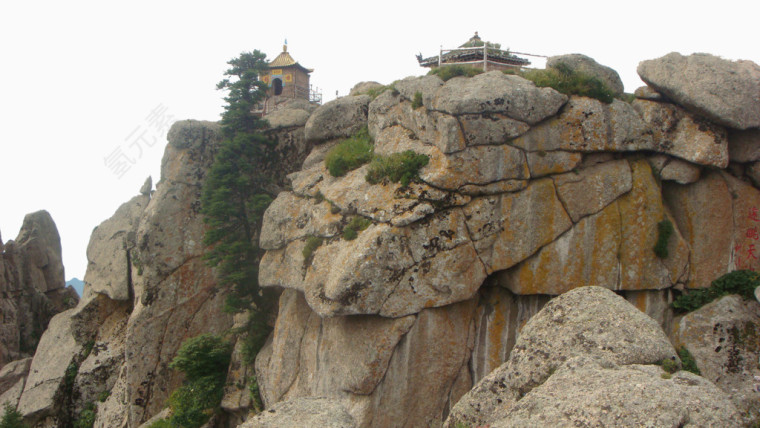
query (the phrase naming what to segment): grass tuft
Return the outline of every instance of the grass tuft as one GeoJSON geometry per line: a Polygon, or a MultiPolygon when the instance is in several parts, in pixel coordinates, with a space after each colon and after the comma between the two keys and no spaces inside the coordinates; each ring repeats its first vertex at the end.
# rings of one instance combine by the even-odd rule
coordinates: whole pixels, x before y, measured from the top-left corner
{"type": "Polygon", "coordinates": [[[395,153],[388,156],[377,156],[371,161],[365,180],[371,184],[377,184],[386,178],[395,183],[400,182],[405,187],[414,179],[418,178],[419,170],[428,164],[429,160],[429,156],[422,154],[418,154],[410,150],[399,153],[395,153]]]}
{"type": "Polygon", "coordinates": [[[543,87],[550,87],[566,95],[576,95],[590,97],[609,104],[613,102],[615,95],[602,80],[584,73],[573,70],[564,64],[559,64],[553,68],[530,70],[521,73],[522,77],[532,81],[536,86],[543,87]]]}
{"type": "Polygon", "coordinates": [[[657,224],[658,232],[658,238],[656,243],[653,249],[656,256],[662,259],[668,258],[668,243],[671,236],[674,231],[674,228],[672,224],[667,218],[657,224]]]}
{"type": "Polygon", "coordinates": [[[428,75],[436,75],[444,81],[448,81],[452,78],[461,76],[470,77],[483,73],[483,70],[478,68],[462,65],[445,65],[433,69],[428,72],[428,75]]]}
{"type": "Polygon", "coordinates": [[[342,141],[328,152],[325,158],[325,163],[328,170],[332,176],[337,177],[343,176],[349,171],[357,168],[371,161],[373,154],[373,144],[366,125],[354,135],[349,138],[342,141]]]}
{"type": "Polygon", "coordinates": [[[721,297],[732,294],[740,295],[745,300],[749,300],[754,298],[754,291],[756,287],[760,286],[760,273],[747,270],[738,270],[726,274],[712,282],[710,288],[691,290],[675,299],[671,305],[678,312],[688,312],[693,311],[721,297]]]}

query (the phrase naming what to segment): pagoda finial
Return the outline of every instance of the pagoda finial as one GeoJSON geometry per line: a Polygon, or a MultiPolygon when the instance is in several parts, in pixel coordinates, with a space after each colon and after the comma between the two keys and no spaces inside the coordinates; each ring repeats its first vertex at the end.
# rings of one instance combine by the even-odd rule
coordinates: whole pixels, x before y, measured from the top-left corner
{"type": "Polygon", "coordinates": [[[283,52],[287,52],[287,39],[285,39],[284,42],[283,48],[283,52]]]}

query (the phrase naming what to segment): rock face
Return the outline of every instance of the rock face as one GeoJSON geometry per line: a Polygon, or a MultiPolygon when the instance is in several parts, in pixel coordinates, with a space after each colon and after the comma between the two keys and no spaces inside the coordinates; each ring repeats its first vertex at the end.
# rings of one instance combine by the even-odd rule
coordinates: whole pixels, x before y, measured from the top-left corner
{"type": "Polygon", "coordinates": [[[351,416],[340,404],[328,399],[316,398],[300,398],[295,400],[278,403],[270,409],[255,416],[239,427],[244,428],[290,428],[313,427],[338,428],[355,428],[356,424],[351,416]]]}
{"type": "Polygon", "coordinates": [[[760,404],[757,393],[753,389],[755,382],[753,376],[760,376],[758,361],[760,357],[760,304],[756,301],[743,301],[738,295],[724,297],[682,317],[675,327],[674,338],[676,345],[685,347],[693,356],[702,376],[709,380],[726,393],[743,415],[748,426],[754,421],[760,421],[760,404]]]}
{"type": "MultiPolygon", "coordinates": [[[[599,422],[618,426],[626,421],[655,426],[739,424],[749,396],[735,393],[717,356],[715,373],[702,378],[679,372],[668,377],[656,363],[678,358],[664,331],[677,324],[683,341],[708,349],[725,336],[720,328],[700,339],[684,333],[698,321],[675,318],[668,304],[685,288],[701,288],[730,270],[760,268],[759,193],[752,180],[760,169],[749,141],[653,86],[632,103],[616,100],[609,104],[540,87],[518,76],[489,72],[470,78],[413,77],[400,80],[376,97],[351,94],[315,109],[307,103],[292,103],[272,114],[267,134],[274,142],[260,168],[272,178],[270,191],[278,195],[265,214],[258,244],[266,251],[258,268],[260,284],[281,292],[273,332],[251,368],[242,363],[243,342],[236,344],[222,405],[225,415],[212,424],[232,426],[243,421],[253,403],[247,393],[254,375],[266,409],[243,426],[309,425],[387,427],[454,426],[459,421],[475,426],[558,426],[599,422]],[[330,148],[366,126],[374,141],[374,155],[385,156],[410,150],[429,158],[411,184],[366,182],[367,165],[333,178],[323,163],[330,148]],[[664,242],[668,255],[655,255],[660,226],[669,223],[674,231],[664,242]],[[353,237],[347,227],[362,224],[353,237]]],[[[183,379],[168,366],[184,339],[203,333],[225,331],[246,321],[220,312],[225,293],[202,258],[204,225],[199,210],[199,193],[221,135],[218,125],[187,120],[172,127],[157,189],[133,198],[92,233],[85,295],[77,307],[56,316],[44,336],[27,375],[8,375],[6,394],[36,427],[71,424],[88,402],[110,393],[97,407],[96,427],[137,427],[160,413],[167,398],[183,379]]],[[[563,59],[574,66],[604,68],[575,56],[563,59]]],[[[732,325],[745,327],[744,316],[731,316],[732,325]]],[[[743,358],[758,358],[748,346],[743,358]]]]}
{"type": "Polygon", "coordinates": [[[645,425],[666,426],[688,420],[701,424],[739,422],[738,412],[724,394],[708,381],[688,373],[679,372],[673,379],[662,379],[662,368],[651,365],[665,359],[677,360],[674,348],[656,322],[613,293],[601,287],[581,287],[573,290],[553,300],[531,319],[522,331],[506,363],[489,374],[456,404],[444,426],[452,427],[459,423],[475,426],[485,425],[498,427],[586,425],[600,423],[604,426],[612,426],[631,421],[645,425]],[[703,408],[711,408],[711,414],[703,414],[703,408]],[[662,401],[664,396],[675,397],[671,400],[662,401]]]}
{"type": "MultiPolygon", "coordinates": [[[[491,402],[517,402],[572,358],[594,358],[593,362],[573,365],[598,373],[637,377],[658,391],[677,391],[681,382],[695,387],[683,390],[687,403],[657,421],[675,421],[703,405],[698,396],[706,393],[728,419],[737,415],[717,389],[680,373],[667,383],[646,366],[676,355],[661,329],[674,323],[669,303],[682,287],[704,287],[727,271],[755,266],[753,232],[760,194],[742,174],[752,169],[731,167],[731,175],[720,170],[729,166],[729,131],[651,89],[632,104],[617,100],[609,104],[585,97],[563,95],[513,76],[493,72],[444,82],[435,76],[401,79],[368,104],[366,122],[378,156],[411,150],[430,158],[416,181],[405,187],[387,181],[373,186],[365,181],[366,165],[332,178],[323,162],[326,152],[348,132],[322,137],[300,170],[290,176],[292,187],[279,195],[265,215],[260,245],[267,250],[259,269],[260,285],[284,288],[273,338],[257,359],[256,372],[266,406],[301,397],[324,397],[341,402],[359,426],[419,426],[444,420],[460,396],[506,361],[514,361],[510,393],[491,402]],[[590,301],[588,312],[601,307],[609,310],[597,330],[617,333],[567,333],[568,342],[535,336],[524,324],[554,296],[568,294],[580,286],[599,286],[621,293],[637,310],[621,299],[590,301]],[[667,241],[668,256],[660,258],[654,252],[660,222],[670,222],[675,229],[667,241]],[[435,380],[421,378],[396,359],[401,357],[438,371],[435,380]],[[357,215],[370,224],[352,240],[343,239],[342,230],[357,215]],[[427,344],[430,337],[446,337],[449,355],[435,357],[427,344]],[[521,353],[552,343],[563,349],[521,357],[521,353]],[[445,327],[432,328],[424,319],[445,316],[445,327]],[[630,316],[630,326],[618,324],[621,311],[630,316]],[[420,405],[411,392],[435,399],[420,405]],[[423,105],[411,107],[416,93],[421,95],[423,105]],[[363,337],[376,338],[372,346],[363,337]]],[[[646,423],[650,403],[629,412],[646,423]]],[[[362,115],[352,114],[343,129],[359,129],[362,115]]],[[[623,381],[610,389],[611,396],[627,387],[623,381]]],[[[545,325],[536,330],[562,331],[563,326],[545,325]]]]}
{"type": "Polygon", "coordinates": [[[51,318],[57,313],[76,305],[79,298],[73,288],[65,288],[65,283],[60,240],[57,228],[49,213],[45,211],[39,211],[25,216],[21,229],[17,238],[0,245],[0,310],[2,321],[0,325],[0,367],[13,360],[32,355],[51,318]]]}
{"type": "Polygon", "coordinates": [[[709,54],[695,54],[684,56],[674,52],[660,58],[641,62],[637,70],[640,76],[647,84],[677,103],[694,112],[722,125],[742,130],[754,127],[760,127],[760,66],[749,61],[732,62],[709,54]]]}
{"type": "Polygon", "coordinates": [[[621,79],[616,71],[608,67],[599,64],[593,59],[587,56],[580,54],[569,54],[565,55],[561,55],[548,58],[546,66],[549,68],[556,68],[563,66],[573,71],[581,72],[599,79],[606,84],[613,93],[618,96],[624,94],[624,87],[621,79]]]}

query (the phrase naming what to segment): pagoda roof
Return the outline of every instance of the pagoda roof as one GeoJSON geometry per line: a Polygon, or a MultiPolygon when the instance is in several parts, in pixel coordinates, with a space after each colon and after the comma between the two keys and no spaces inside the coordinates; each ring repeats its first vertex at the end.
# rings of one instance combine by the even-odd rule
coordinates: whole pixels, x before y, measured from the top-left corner
{"type": "Polygon", "coordinates": [[[268,68],[272,69],[274,68],[297,67],[308,73],[315,71],[313,69],[309,69],[301,65],[296,61],[293,58],[287,51],[287,45],[283,45],[283,51],[268,64],[268,68]]]}
{"type": "MultiPolygon", "coordinates": [[[[449,50],[444,53],[441,59],[441,64],[463,63],[470,62],[483,61],[483,46],[487,46],[487,60],[490,62],[518,66],[526,66],[531,64],[530,60],[513,55],[507,50],[501,50],[498,45],[488,42],[483,42],[477,33],[465,43],[459,46],[460,49],[449,50]]],[[[439,65],[439,56],[424,58],[418,54],[417,58],[421,67],[434,67],[439,65]]]]}

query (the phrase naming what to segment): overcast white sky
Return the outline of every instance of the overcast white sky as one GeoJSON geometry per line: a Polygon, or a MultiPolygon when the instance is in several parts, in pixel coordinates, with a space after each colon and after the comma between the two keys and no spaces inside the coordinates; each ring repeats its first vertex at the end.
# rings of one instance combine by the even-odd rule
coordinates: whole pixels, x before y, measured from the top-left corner
{"type": "Polygon", "coordinates": [[[68,0],[64,1],[5,1],[0,8],[0,229],[4,241],[15,239],[25,214],[44,208],[51,213],[61,234],[66,277],[83,277],[86,266],[85,250],[92,229],[113,214],[120,204],[136,194],[148,174],[157,180],[166,137],[147,117],[157,108],[168,118],[218,120],[223,105],[222,94],[214,89],[227,66],[226,61],[244,51],[263,50],[271,60],[279,53],[286,37],[291,54],[304,66],[315,69],[311,82],[322,89],[326,100],[346,94],[356,82],[371,80],[387,83],[406,76],[425,74],[417,65],[414,54],[437,55],[439,46],[456,47],[478,31],[482,38],[516,51],[550,55],[581,52],[619,71],[628,93],[642,84],[635,72],[638,62],[676,51],[683,53],[708,52],[729,59],[749,59],[760,64],[758,25],[759,1],[641,1],[621,3],[608,1],[474,2],[452,1],[420,2],[391,0],[382,2],[326,1],[255,2],[247,1],[134,1],[124,2],[68,0]],[[111,154],[120,149],[132,157],[135,163],[119,178],[106,164],[111,154]],[[159,141],[152,147],[140,142],[141,153],[131,142],[145,131],[146,141],[159,141]]]}

